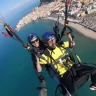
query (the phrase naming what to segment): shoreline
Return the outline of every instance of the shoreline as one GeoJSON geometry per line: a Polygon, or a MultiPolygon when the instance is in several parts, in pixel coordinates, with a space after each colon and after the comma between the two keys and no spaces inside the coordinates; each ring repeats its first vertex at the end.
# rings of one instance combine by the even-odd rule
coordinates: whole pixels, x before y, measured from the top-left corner
{"type": "MultiPolygon", "coordinates": [[[[51,2],[47,4],[44,4],[38,7],[35,7],[33,11],[32,9],[32,12],[27,15],[20,20],[18,24],[17,24],[15,29],[18,31],[23,27],[28,24],[33,22],[33,21],[45,19],[55,20],[56,21],[59,15],[59,17],[62,17],[59,20],[61,24],[65,25],[63,24],[64,22],[65,15],[64,12],[65,11],[64,8],[66,7],[64,2],[63,4],[61,0],[59,0],[57,1],[51,2]]],[[[74,18],[76,19],[72,18],[68,18],[69,20],[69,26],[76,30],[80,33],[89,38],[96,40],[96,11],[95,13],[96,9],[92,8],[95,10],[92,11],[91,8],[88,12],[88,14],[87,16],[84,10],[80,11],[82,8],[82,7],[86,9],[87,8],[89,7],[83,6],[81,2],[78,2],[82,5],[75,4],[78,6],[76,7],[75,8],[77,9],[74,9],[74,6],[72,7],[73,11],[72,10],[69,12],[72,16],[72,14],[71,14],[74,10],[77,11],[75,10],[79,11],[75,14],[78,14],[74,17],[78,17],[76,16],[81,15],[82,18],[76,18],[78,19],[74,18]],[[95,12],[94,15],[92,12],[95,12]],[[80,14],[77,13],[80,12],[80,14]]],[[[91,6],[95,7],[93,6],[95,2],[92,2],[93,5],[91,6]]]]}
{"type": "MultiPolygon", "coordinates": [[[[96,40],[96,32],[92,31],[92,30],[85,27],[77,23],[74,23],[69,21],[69,26],[76,30],[83,35],[89,38],[96,40]]],[[[47,17],[45,18],[41,18],[43,19],[47,19],[56,21],[58,19],[51,17],[47,17]]],[[[59,23],[64,24],[64,21],[63,21],[60,19],[59,18],[59,23]]]]}

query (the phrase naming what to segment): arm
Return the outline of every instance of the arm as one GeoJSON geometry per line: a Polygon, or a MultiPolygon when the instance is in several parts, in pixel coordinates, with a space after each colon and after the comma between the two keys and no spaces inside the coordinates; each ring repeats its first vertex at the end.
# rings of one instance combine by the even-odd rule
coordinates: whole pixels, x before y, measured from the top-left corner
{"type": "Polygon", "coordinates": [[[71,34],[70,36],[70,32],[65,32],[67,33],[63,33],[68,36],[69,42],[69,47],[74,47],[75,46],[75,42],[73,40],[71,34]]]}
{"type": "Polygon", "coordinates": [[[42,68],[39,62],[39,56],[38,58],[35,54],[36,60],[36,67],[38,72],[41,72],[42,70],[42,68]]]}
{"type": "Polygon", "coordinates": [[[45,80],[45,79],[42,75],[41,73],[42,69],[42,67],[39,63],[39,58],[35,55],[32,54],[32,59],[35,70],[35,72],[40,82],[46,81],[45,80]]]}

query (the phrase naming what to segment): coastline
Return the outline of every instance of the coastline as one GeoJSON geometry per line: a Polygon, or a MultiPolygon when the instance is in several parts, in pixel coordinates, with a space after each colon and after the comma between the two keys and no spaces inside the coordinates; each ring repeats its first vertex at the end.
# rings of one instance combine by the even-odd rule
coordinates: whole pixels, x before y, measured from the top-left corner
{"type": "MultiPolygon", "coordinates": [[[[60,1],[62,0],[57,0],[59,1],[55,1],[47,4],[44,4],[38,7],[34,8],[34,10],[30,13],[24,17],[20,20],[16,27],[17,32],[18,31],[23,27],[28,24],[33,22],[34,21],[41,19],[47,19],[54,20],[56,21],[58,16],[61,17],[59,20],[62,25],[64,22],[64,21],[62,17],[64,17],[64,11],[63,13],[65,6],[65,4],[60,1]]],[[[96,40],[96,21],[95,23],[96,19],[96,12],[95,13],[90,15],[90,14],[86,16],[86,15],[81,18],[78,18],[75,20],[71,18],[67,18],[70,19],[69,22],[69,26],[76,30],[85,36],[92,39],[96,40]]],[[[82,9],[82,7],[80,7],[81,6],[82,4],[79,6],[78,4],[76,4],[82,9]]],[[[84,15],[83,12],[82,10],[82,14],[84,15]]],[[[85,8],[84,5],[83,7],[85,8]]],[[[94,10],[96,11],[96,9],[94,10]]],[[[78,10],[79,12],[79,9],[78,10]]]]}
{"type": "MultiPolygon", "coordinates": [[[[93,31],[77,23],[69,22],[69,26],[76,30],[83,35],[89,38],[96,40],[96,32],[93,31]]],[[[51,17],[47,17],[45,18],[41,18],[43,19],[47,19],[56,21],[58,19],[51,17]]],[[[59,21],[59,23],[64,24],[64,22],[61,18],[59,21]]]]}

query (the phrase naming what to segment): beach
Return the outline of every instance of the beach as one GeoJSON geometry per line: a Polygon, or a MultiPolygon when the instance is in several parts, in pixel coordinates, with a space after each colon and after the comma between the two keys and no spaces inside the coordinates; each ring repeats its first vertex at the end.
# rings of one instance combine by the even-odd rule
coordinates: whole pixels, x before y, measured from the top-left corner
{"type": "Polygon", "coordinates": [[[92,39],[96,40],[96,32],[93,31],[79,24],[70,22],[69,26],[70,26],[76,30],[78,31],[76,32],[79,32],[85,36],[92,39]]]}
{"type": "MultiPolygon", "coordinates": [[[[16,26],[16,30],[18,31],[26,25],[33,22],[34,21],[41,19],[42,21],[42,19],[46,19],[55,20],[56,22],[58,15],[60,18],[60,20],[59,20],[61,24],[64,24],[64,19],[65,17],[63,12],[65,7],[65,4],[61,2],[61,0],[56,1],[58,2],[54,1],[56,2],[51,2],[47,4],[44,4],[38,7],[34,8],[34,10],[30,13],[21,19],[17,25],[16,26]]],[[[69,23],[69,25],[67,25],[73,28],[85,36],[87,36],[89,38],[96,40],[96,18],[95,20],[96,16],[96,12],[92,12],[94,13],[87,14],[86,16],[79,17],[81,18],[75,18],[77,17],[73,18],[70,18],[69,23]]],[[[81,6],[77,6],[80,7],[81,10],[82,8],[81,6]]],[[[94,5],[95,2],[91,3],[94,5]]],[[[85,8],[84,5],[83,7],[85,8]]],[[[77,9],[79,10],[78,7],[77,9]]],[[[82,12],[84,12],[83,10],[82,12]]]]}
{"type": "MultiPolygon", "coordinates": [[[[75,31],[76,29],[78,33],[79,32],[85,36],[92,39],[96,40],[96,32],[93,31],[79,24],[71,22],[69,22],[69,25],[67,25],[75,29],[75,31]]],[[[52,17],[48,17],[46,18],[42,18],[44,19],[55,20],[56,22],[57,19],[52,17]]],[[[62,24],[64,24],[64,21],[61,19],[58,21],[62,24]]]]}

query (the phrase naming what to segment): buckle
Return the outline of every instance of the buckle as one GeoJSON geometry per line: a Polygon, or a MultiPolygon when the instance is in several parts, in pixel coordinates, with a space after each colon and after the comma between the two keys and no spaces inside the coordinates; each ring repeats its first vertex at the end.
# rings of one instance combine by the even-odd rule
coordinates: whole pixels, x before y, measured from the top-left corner
{"type": "Polygon", "coordinates": [[[59,62],[63,64],[64,61],[63,61],[60,57],[59,62]]]}

